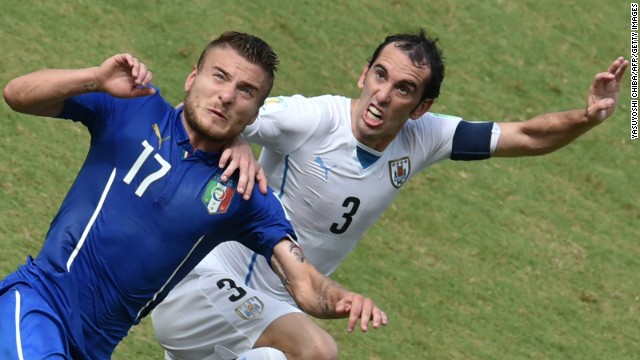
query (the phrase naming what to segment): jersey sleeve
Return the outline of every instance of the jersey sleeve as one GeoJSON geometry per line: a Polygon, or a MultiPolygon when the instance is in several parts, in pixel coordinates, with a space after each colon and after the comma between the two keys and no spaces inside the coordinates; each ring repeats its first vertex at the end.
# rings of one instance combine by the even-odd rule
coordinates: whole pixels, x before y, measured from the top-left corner
{"type": "Polygon", "coordinates": [[[279,154],[287,154],[301,146],[316,130],[323,122],[321,112],[316,103],[311,100],[300,95],[289,96],[291,97],[281,96],[266,99],[255,122],[246,128],[243,135],[248,141],[266,147],[279,154]]]}
{"type": "Polygon", "coordinates": [[[421,118],[409,123],[408,131],[405,136],[409,137],[408,141],[413,144],[417,168],[422,169],[445,159],[460,160],[480,160],[489,158],[495,149],[500,133],[500,127],[494,122],[466,121],[459,117],[434,113],[426,113],[421,118]]]}
{"type": "Polygon", "coordinates": [[[163,101],[158,88],[155,88],[156,92],[154,95],[131,98],[116,98],[106,93],[100,92],[89,93],[80,95],[66,99],[63,109],[57,118],[68,119],[73,121],[80,122],[87,127],[92,136],[94,140],[104,131],[106,127],[111,126],[116,129],[119,124],[110,124],[113,122],[124,122],[129,121],[130,116],[121,116],[124,114],[130,114],[130,111],[137,109],[142,103],[153,101],[163,101]]]}
{"type": "Polygon", "coordinates": [[[86,126],[92,134],[97,132],[103,121],[112,111],[113,107],[112,101],[112,97],[105,93],[88,93],[66,99],[63,110],[57,117],[63,119],[68,119],[76,122],[80,122],[86,126]]]}
{"type": "Polygon", "coordinates": [[[249,207],[250,211],[242,210],[246,216],[243,220],[242,226],[244,229],[243,234],[239,240],[244,245],[253,251],[264,256],[269,264],[275,245],[284,239],[289,239],[295,243],[297,240],[297,236],[282,204],[276,195],[270,189],[267,195],[258,194],[258,189],[256,188],[252,197],[243,204],[249,207]]]}
{"type": "Polygon", "coordinates": [[[427,113],[415,121],[408,121],[402,134],[408,138],[404,141],[411,145],[414,162],[417,170],[421,170],[436,163],[449,158],[451,154],[451,146],[456,127],[463,120],[459,117],[434,113],[427,113]]]}

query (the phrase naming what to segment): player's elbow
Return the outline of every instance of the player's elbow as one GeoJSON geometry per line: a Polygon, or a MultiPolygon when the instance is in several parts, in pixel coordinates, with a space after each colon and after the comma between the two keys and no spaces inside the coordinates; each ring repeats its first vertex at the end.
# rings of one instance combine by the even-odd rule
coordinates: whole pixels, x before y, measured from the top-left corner
{"type": "Polygon", "coordinates": [[[4,87],[3,92],[3,97],[5,101],[10,108],[15,111],[20,111],[20,99],[17,93],[16,87],[13,80],[4,87]]]}
{"type": "Polygon", "coordinates": [[[23,82],[19,78],[11,81],[7,84],[3,90],[3,97],[8,106],[13,110],[17,112],[28,114],[38,115],[37,111],[35,111],[32,102],[29,98],[29,90],[25,89],[23,82]]]}

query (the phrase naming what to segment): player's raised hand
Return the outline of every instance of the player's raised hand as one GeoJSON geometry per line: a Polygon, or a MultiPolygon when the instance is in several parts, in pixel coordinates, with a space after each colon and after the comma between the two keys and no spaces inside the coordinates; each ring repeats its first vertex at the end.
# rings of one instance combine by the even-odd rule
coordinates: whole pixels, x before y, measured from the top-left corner
{"type": "Polygon", "coordinates": [[[222,175],[222,181],[228,180],[236,170],[239,170],[239,175],[237,187],[238,193],[242,194],[244,199],[248,200],[252,193],[255,180],[259,185],[259,189],[263,194],[267,194],[267,182],[266,177],[262,168],[254,156],[251,148],[248,142],[241,138],[237,137],[225,148],[220,158],[219,167],[225,169],[222,175]]]}
{"type": "Polygon", "coordinates": [[[623,57],[619,57],[612,63],[607,72],[604,72],[596,74],[590,88],[587,103],[587,114],[589,121],[593,121],[599,124],[611,116],[615,109],[620,90],[620,82],[630,62],[623,57]]]}
{"type": "Polygon", "coordinates": [[[153,76],[153,74],[148,70],[146,65],[130,54],[117,54],[104,61],[96,71],[96,82],[97,90],[105,92],[116,97],[127,98],[151,95],[155,93],[155,89],[149,86],[153,76]]]}
{"type": "Polygon", "coordinates": [[[368,329],[369,323],[372,322],[373,329],[377,329],[381,326],[387,326],[387,315],[375,305],[372,299],[367,298],[362,295],[351,292],[348,292],[336,305],[336,314],[349,313],[348,326],[347,330],[350,332],[354,329],[359,319],[361,331],[366,332],[368,329]]]}

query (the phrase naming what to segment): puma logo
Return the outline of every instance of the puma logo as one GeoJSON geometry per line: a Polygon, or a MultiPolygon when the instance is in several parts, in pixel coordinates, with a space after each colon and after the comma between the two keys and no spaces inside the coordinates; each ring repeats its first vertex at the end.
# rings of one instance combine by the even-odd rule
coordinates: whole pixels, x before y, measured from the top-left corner
{"type": "Polygon", "coordinates": [[[163,141],[167,140],[171,137],[169,136],[163,139],[159,128],[159,127],[157,123],[154,123],[153,126],[152,126],[155,133],[158,138],[158,145],[159,143],[158,149],[160,149],[162,145],[163,141]]]}
{"type": "Polygon", "coordinates": [[[313,160],[318,163],[321,168],[324,172],[325,176],[325,179],[328,179],[328,174],[330,170],[338,166],[336,165],[332,165],[334,166],[328,167],[326,166],[323,161],[320,157],[317,157],[313,160]]]}

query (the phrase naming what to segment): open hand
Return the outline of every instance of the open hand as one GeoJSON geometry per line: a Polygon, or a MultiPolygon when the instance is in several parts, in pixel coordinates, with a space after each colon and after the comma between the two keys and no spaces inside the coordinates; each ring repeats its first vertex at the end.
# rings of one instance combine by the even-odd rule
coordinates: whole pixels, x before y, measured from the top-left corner
{"type": "Polygon", "coordinates": [[[615,109],[620,90],[620,82],[630,62],[623,57],[619,57],[612,63],[607,72],[604,72],[596,74],[590,88],[587,104],[587,114],[589,121],[594,121],[599,124],[611,116],[615,109]]]}

